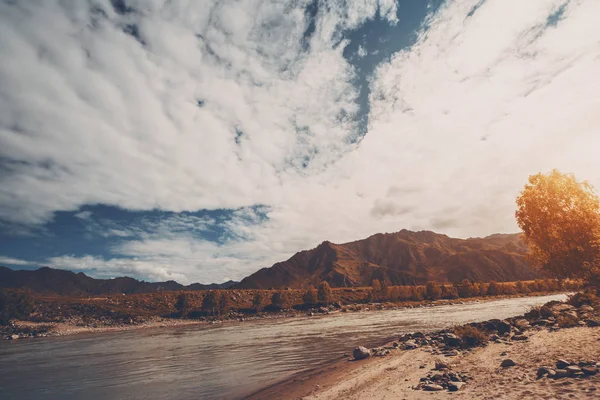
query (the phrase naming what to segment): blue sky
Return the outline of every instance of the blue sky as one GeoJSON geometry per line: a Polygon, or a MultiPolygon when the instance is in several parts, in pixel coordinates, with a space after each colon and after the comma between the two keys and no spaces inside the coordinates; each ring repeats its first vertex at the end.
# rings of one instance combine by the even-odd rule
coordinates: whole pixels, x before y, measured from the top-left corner
{"type": "Polygon", "coordinates": [[[126,275],[148,280],[174,279],[181,282],[218,282],[240,278],[326,240],[343,243],[379,232],[428,229],[460,237],[515,231],[514,198],[530,174],[558,167],[600,187],[600,162],[597,156],[600,96],[600,31],[594,18],[600,11],[600,3],[593,1],[434,0],[298,1],[228,1],[96,0],[67,2],[43,1],[0,2],[0,263],[14,268],[34,268],[43,265],[80,271],[99,278],[126,275]]]}

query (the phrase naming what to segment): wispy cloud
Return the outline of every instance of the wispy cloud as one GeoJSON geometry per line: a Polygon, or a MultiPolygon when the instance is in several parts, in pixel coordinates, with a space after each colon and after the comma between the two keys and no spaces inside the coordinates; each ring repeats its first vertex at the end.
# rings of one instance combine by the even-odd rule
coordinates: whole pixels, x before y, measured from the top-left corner
{"type": "Polygon", "coordinates": [[[0,256],[0,265],[4,266],[7,265],[23,266],[28,265],[35,265],[25,260],[18,259],[7,257],[0,256]]]}
{"type": "Polygon", "coordinates": [[[518,0],[449,1],[428,17],[414,44],[383,61],[365,81],[371,86],[368,133],[357,143],[357,71],[343,55],[349,32],[374,19],[378,9],[383,23],[402,24],[402,10],[392,1],[341,2],[318,8],[312,17],[303,2],[255,1],[197,3],[128,1],[131,13],[113,9],[109,2],[77,3],[65,8],[59,1],[0,2],[0,115],[0,155],[3,169],[0,188],[0,218],[8,223],[42,227],[58,210],[78,212],[85,204],[107,204],[138,212],[157,210],[175,213],[158,220],[140,218],[131,223],[79,212],[79,217],[91,235],[117,239],[107,254],[84,257],[63,256],[52,258],[52,265],[92,270],[102,274],[134,273],[156,278],[207,281],[241,277],[327,239],[337,242],[403,229],[432,229],[463,237],[515,231],[514,198],[530,173],[556,168],[572,172],[600,188],[599,127],[600,57],[597,1],[518,0]],[[223,220],[206,219],[183,213],[205,209],[237,210],[223,220]],[[220,240],[207,240],[206,233],[219,227],[220,240]]]}

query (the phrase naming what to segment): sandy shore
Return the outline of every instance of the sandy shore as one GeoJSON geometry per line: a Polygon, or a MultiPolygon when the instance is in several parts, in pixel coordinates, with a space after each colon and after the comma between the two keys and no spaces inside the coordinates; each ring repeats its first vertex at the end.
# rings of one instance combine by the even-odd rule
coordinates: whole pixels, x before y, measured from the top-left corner
{"type": "Polygon", "coordinates": [[[536,379],[537,369],[543,365],[554,365],[557,359],[588,360],[600,360],[600,328],[579,327],[554,331],[541,330],[532,334],[529,341],[508,344],[496,343],[451,357],[432,355],[431,348],[425,347],[413,350],[397,350],[387,357],[377,357],[359,361],[344,360],[324,367],[303,373],[252,395],[250,399],[364,399],[506,399],[583,399],[600,398],[600,374],[583,379],[577,378],[550,379],[546,378],[536,379]],[[429,392],[413,389],[426,374],[434,368],[435,360],[440,358],[451,364],[453,371],[466,373],[474,379],[458,392],[429,392]],[[505,358],[510,358],[518,364],[510,368],[501,368],[500,364],[505,358]]]}

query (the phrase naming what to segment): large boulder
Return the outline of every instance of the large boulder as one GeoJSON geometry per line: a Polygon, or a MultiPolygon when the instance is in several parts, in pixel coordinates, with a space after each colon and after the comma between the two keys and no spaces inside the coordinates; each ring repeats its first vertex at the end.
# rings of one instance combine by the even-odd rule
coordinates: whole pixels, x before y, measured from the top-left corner
{"type": "Polygon", "coordinates": [[[353,350],[353,356],[355,360],[360,360],[368,358],[371,355],[369,349],[366,348],[362,346],[359,346],[353,350]]]}

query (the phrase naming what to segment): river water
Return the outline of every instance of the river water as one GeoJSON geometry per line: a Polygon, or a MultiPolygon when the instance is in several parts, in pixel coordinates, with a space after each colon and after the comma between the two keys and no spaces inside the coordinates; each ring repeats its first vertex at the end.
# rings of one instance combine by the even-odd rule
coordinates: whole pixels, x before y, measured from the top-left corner
{"type": "Polygon", "coordinates": [[[565,300],[565,295],[508,299],[459,305],[353,313],[339,313],[327,316],[233,323],[218,325],[147,329],[113,333],[89,334],[67,337],[9,341],[0,342],[0,400],[54,399],[226,399],[240,397],[298,372],[341,357],[358,345],[375,345],[402,332],[436,330],[462,323],[514,316],[523,313],[533,306],[552,300],[565,300]]]}

